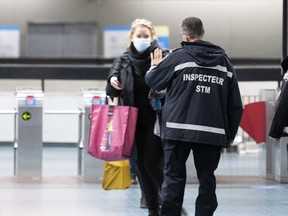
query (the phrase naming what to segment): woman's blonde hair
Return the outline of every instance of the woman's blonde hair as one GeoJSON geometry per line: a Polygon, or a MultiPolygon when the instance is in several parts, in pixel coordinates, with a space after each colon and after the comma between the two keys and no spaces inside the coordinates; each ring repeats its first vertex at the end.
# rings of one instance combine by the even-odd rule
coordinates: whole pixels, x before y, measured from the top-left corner
{"type": "Polygon", "coordinates": [[[130,33],[129,31],[127,46],[129,46],[132,41],[132,38],[136,28],[140,26],[142,26],[146,27],[150,30],[151,34],[151,39],[152,41],[156,39],[157,39],[156,33],[151,21],[148,20],[143,18],[139,19],[140,18],[136,18],[132,23],[131,26],[130,33]]]}

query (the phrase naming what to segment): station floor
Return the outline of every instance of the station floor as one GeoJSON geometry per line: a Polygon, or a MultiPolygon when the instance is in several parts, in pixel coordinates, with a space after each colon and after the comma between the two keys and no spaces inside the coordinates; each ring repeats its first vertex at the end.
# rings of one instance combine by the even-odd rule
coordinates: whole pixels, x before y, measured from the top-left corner
{"type": "MultiPolygon", "coordinates": [[[[90,184],[81,182],[77,176],[77,147],[43,147],[43,177],[42,182],[35,183],[16,183],[13,177],[13,149],[8,146],[0,146],[0,216],[144,216],[148,215],[146,210],[139,207],[141,195],[139,185],[134,185],[126,190],[120,190],[106,191],[101,188],[101,184],[90,184]]],[[[247,154],[229,153],[224,151],[217,173],[218,186],[217,190],[219,206],[214,215],[217,216],[273,216],[288,215],[288,185],[265,179],[259,176],[259,156],[257,153],[247,154]]],[[[194,216],[194,204],[198,189],[198,184],[187,184],[184,201],[184,207],[190,216],[194,216]]]]}

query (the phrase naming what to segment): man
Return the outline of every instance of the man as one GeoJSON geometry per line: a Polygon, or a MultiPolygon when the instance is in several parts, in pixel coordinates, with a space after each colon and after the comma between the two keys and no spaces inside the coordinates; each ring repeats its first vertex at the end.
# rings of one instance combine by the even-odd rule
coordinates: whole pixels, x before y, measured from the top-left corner
{"type": "Polygon", "coordinates": [[[181,48],[175,50],[169,55],[162,59],[162,55],[160,50],[156,50],[151,56],[151,67],[144,77],[148,86],[158,91],[166,89],[166,100],[163,108],[162,117],[162,126],[161,137],[165,140],[165,144],[164,148],[165,156],[164,180],[161,195],[162,201],[161,216],[180,216],[183,200],[186,181],[186,169],[185,164],[191,150],[193,150],[194,162],[196,169],[199,182],[199,193],[196,202],[195,216],[211,216],[217,207],[216,186],[216,181],[214,173],[218,165],[222,148],[226,148],[230,146],[237,132],[243,110],[240,94],[235,72],[229,59],[222,48],[211,43],[203,40],[204,32],[202,21],[196,17],[189,17],[183,20],[181,27],[181,35],[183,40],[181,44],[181,48]]]}

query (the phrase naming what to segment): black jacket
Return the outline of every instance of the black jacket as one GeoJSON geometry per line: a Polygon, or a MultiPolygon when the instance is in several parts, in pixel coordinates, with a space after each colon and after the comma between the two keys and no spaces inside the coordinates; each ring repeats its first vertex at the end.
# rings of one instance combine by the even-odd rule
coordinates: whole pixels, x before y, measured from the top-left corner
{"type": "Polygon", "coordinates": [[[282,83],[280,92],[276,102],[275,112],[269,133],[269,136],[273,138],[279,139],[283,136],[288,136],[288,84],[288,73],[286,72],[282,83]]]}
{"type": "Polygon", "coordinates": [[[167,88],[166,99],[163,109],[163,124],[162,138],[167,139],[202,143],[215,145],[223,147],[228,147],[231,140],[233,140],[237,132],[240,122],[243,110],[238,84],[234,70],[230,61],[226,55],[223,49],[209,42],[200,40],[193,42],[181,42],[182,47],[177,49],[165,58],[158,65],[152,66],[145,76],[147,85],[158,91],[167,88]]]}
{"type": "Polygon", "coordinates": [[[107,80],[106,93],[108,96],[115,97],[120,97],[121,99],[121,104],[124,105],[130,106],[134,106],[134,84],[133,69],[131,61],[130,61],[128,52],[126,50],[119,58],[115,59],[110,70],[107,80]],[[110,83],[110,79],[112,76],[116,76],[123,86],[123,90],[118,90],[112,87],[110,83]]]}
{"type": "MultiPolygon", "coordinates": [[[[158,42],[154,41],[148,50],[147,50],[142,54],[137,53],[132,43],[130,46],[120,57],[114,60],[107,79],[106,94],[112,97],[120,97],[122,105],[134,106],[134,78],[133,73],[135,73],[135,67],[137,67],[135,62],[139,62],[143,65],[142,68],[144,74],[142,75],[144,76],[146,72],[150,67],[150,53],[154,51],[155,48],[160,48],[158,42]],[[123,86],[123,90],[117,90],[110,85],[110,79],[112,76],[116,76],[123,86]]],[[[164,55],[168,53],[168,50],[164,50],[164,55]]]]}

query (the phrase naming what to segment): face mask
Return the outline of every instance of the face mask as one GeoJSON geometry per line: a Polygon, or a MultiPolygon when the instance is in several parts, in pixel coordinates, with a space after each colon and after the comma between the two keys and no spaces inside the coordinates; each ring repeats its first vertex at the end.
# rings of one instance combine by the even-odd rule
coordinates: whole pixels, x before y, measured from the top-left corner
{"type": "Polygon", "coordinates": [[[141,53],[142,52],[146,50],[151,44],[151,38],[134,38],[133,43],[133,44],[137,51],[141,53]]]}

